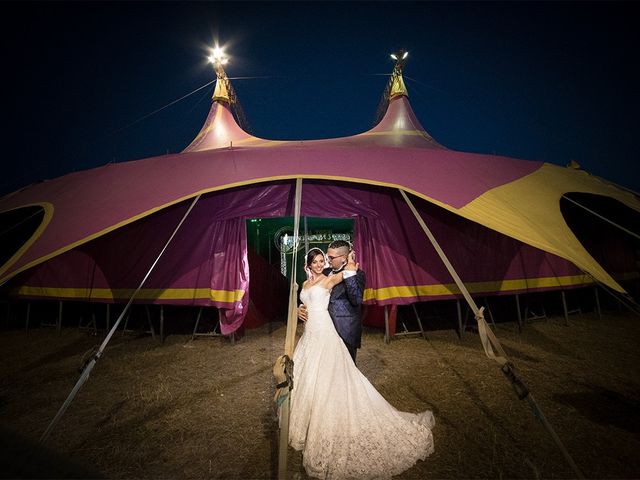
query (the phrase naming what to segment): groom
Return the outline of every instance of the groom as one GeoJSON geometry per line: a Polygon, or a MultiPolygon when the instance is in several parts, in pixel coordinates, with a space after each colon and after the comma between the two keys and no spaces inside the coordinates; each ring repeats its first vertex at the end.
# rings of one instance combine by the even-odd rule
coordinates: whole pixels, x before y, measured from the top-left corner
{"type": "MultiPolygon", "coordinates": [[[[355,264],[348,264],[348,256],[351,250],[349,242],[338,240],[333,242],[328,246],[327,255],[329,266],[323,273],[329,276],[343,271],[343,281],[332,288],[328,309],[337,332],[344,342],[355,364],[357,351],[361,344],[362,323],[361,316],[361,306],[363,299],[365,280],[365,273],[361,270],[356,270],[355,264]]],[[[306,305],[301,305],[298,311],[298,315],[301,320],[307,321],[306,305]]]]}

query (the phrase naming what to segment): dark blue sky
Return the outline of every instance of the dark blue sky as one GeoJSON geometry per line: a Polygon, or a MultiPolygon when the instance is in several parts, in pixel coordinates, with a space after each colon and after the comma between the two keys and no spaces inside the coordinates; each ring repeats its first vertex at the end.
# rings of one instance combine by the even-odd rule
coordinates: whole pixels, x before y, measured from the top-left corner
{"type": "Polygon", "coordinates": [[[209,107],[212,86],[132,126],[127,125],[214,79],[212,69],[205,62],[206,48],[217,38],[233,57],[226,69],[230,77],[260,76],[265,78],[233,81],[254,135],[275,139],[308,139],[350,135],[370,128],[387,78],[379,75],[393,70],[389,52],[403,47],[411,52],[405,69],[411,104],[426,130],[442,144],[456,150],[498,154],[565,165],[572,158],[594,174],[639,191],[636,115],[640,101],[638,64],[639,31],[633,3],[481,3],[269,3],[2,3],[2,45],[4,110],[1,195],[35,181],[101,165],[181,151],[199,131],[209,107]]]}

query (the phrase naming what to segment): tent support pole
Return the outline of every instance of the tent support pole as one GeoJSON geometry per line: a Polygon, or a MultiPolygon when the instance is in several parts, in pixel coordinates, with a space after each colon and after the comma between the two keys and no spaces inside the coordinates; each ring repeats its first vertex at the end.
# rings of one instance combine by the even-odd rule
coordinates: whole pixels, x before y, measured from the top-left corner
{"type": "Polygon", "coordinates": [[[388,305],[384,305],[383,309],[384,313],[385,334],[384,339],[385,344],[389,344],[391,340],[391,337],[389,329],[389,316],[388,305]]]}
{"type": "Polygon", "coordinates": [[[47,427],[40,438],[39,443],[44,444],[55,426],[71,404],[80,389],[86,381],[97,362],[102,356],[107,345],[116,331],[126,312],[132,303],[135,297],[146,281],[161,257],[192,210],[201,195],[197,195],[170,237],[143,278],[139,285],[133,293],[125,307],[95,354],[88,359],[78,380],[61,407],[47,427]]]}
{"type": "Polygon", "coordinates": [[[427,338],[425,333],[423,327],[420,316],[419,316],[415,303],[412,303],[411,305],[417,320],[420,330],[422,337],[426,340],[427,338]]]}
{"type": "Polygon", "coordinates": [[[584,479],[584,476],[551,425],[548,421],[519,375],[512,361],[508,358],[499,341],[485,320],[483,314],[484,307],[479,309],[439,244],[405,192],[400,189],[401,194],[449,272],[474,314],[478,323],[478,329],[482,344],[486,355],[498,363],[503,373],[511,383],[520,400],[526,399],[530,406],[535,417],[541,421],[562,453],[565,459],[572,469],[577,478],[584,479]]]}
{"type": "Polygon", "coordinates": [[[522,317],[520,304],[519,295],[517,292],[515,295],[516,305],[517,315],[519,330],[521,333],[523,326],[522,317]]]}
{"type": "Polygon", "coordinates": [[[598,288],[596,284],[594,287],[596,310],[598,316],[598,320],[602,319],[600,303],[599,298],[598,288]]]}
{"type": "Polygon", "coordinates": [[[127,313],[124,324],[122,334],[123,335],[128,332],[127,331],[128,321],[129,321],[132,308],[127,312],[127,313]]]}
{"type": "Polygon", "coordinates": [[[164,312],[163,305],[160,305],[160,343],[164,343],[165,339],[164,330],[164,312]]]}
{"type": "Polygon", "coordinates": [[[565,290],[561,290],[563,309],[565,321],[565,326],[569,326],[568,310],[566,300],[565,290]]]}
{"type": "Polygon", "coordinates": [[[613,291],[604,284],[600,282],[596,281],[599,286],[607,293],[613,297],[616,301],[619,310],[622,310],[624,306],[631,312],[636,315],[640,317],[640,306],[631,296],[616,292],[613,291]]]}
{"type": "Polygon", "coordinates": [[[198,327],[202,312],[203,307],[201,306],[200,306],[197,314],[193,332],[192,335],[192,341],[195,340],[196,335],[198,327]]]}
{"type": "Polygon", "coordinates": [[[63,305],[63,301],[61,300],[59,301],[58,316],[56,324],[56,328],[58,336],[61,336],[62,330],[62,319],[63,305]]]}
{"type": "Polygon", "coordinates": [[[456,299],[456,307],[458,323],[458,331],[459,339],[462,340],[463,334],[462,318],[461,307],[461,303],[459,299],[456,299]]]}
{"type": "Polygon", "coordinates": [[[152,337],[155,341],[155,331],[151,317],[150,309],[149,308],[149,304],[145,305],[145,309],[147,321],[149,326],[152,337]]]}
{"type": "MultiPolygon", "coordinates": [[[[297,251],[299,243],[300,218],[302,187],[302,178],[296,178],[294,209],[294,225],[292,255],[292,263],[287,326],[284,350],[284,355],[290,359],[292,363],[297,325],[297,294],[298,290],[297,277],[297,251]]],[[[280,426],[279,437],[278,464],[278,480],[284,480],[287,478],[287,465],[289,430],[290,402],[292,385],[292,380],[288,378],[289,384],[287,390],[277,399],[280,426]]],[[[296,366],[292,366],[292,371],[295,367],[296,366]]]]}
{"type": "Polygon", "coordinates": [[[30,316],[31,306],[31,302],[27,302],[26,316],[25,323],[25,334],[28,334],[29,330],[30,316]]]}

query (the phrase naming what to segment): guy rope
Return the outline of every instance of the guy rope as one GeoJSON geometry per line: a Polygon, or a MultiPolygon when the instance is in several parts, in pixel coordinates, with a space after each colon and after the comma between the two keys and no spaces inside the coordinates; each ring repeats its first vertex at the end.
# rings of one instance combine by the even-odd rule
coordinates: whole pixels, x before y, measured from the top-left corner
{"type": "Polygon", "coordinates": [[[86,363],[78,380],[61,407],[40,438],[40,443],[45,443],[50,434],[73,401],[80,389],[88,379],[92,370],[98,361],[102,356],[107,345],[116,331],[138,292],[141,289],[163,254],[188,216],[199,199],[201,195],[197,195],[178,224],[151,266],[132,295],[118,318],[95,354],[86,363]]]}
{"type": "Polygon", "coordinates": [[[511,384],[520,400],[526,400],[529,404],[535,417],[539,419],[547,430],[569,464],[577,478],[583,479],[584,477],[580,470],[551,425],[547,420],[543,413],[519,375],[513,363],[505,353],[499,341],[485,320],[483,313],[484,307],[479,309],[465,286],[432,233],[404,191],[400,189],[401,194],[449,272],[474,314],[477,321],[481,343],[488,358],[496,361],[505,376],[511,384]]]}

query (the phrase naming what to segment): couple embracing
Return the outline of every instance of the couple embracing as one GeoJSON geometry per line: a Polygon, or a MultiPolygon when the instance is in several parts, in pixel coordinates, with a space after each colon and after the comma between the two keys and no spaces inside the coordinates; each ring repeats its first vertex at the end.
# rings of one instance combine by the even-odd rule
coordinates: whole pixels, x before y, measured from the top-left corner
{"type": "Polygon", "coordinates": [[[365,278],[347,242],[337,241],[329,245],[326,256],[320,249],[311,249],[305,258],[309,278],[303,285],[300,298],[304,305],[299,316],[305,321],[305,330],[294,351],[295,386],[291,393],[291,412],[289,428],[289,442],[292,447],[303,452],[303,463],[308,475],[319,478],[387,478],[400,473],[433,452],[433,438],[431,430],[435,422],[430,411],[414,414],[398,411],[382,397],[355,365],[356,352],[359,347],[362,328],[360,312],[364,289],[365,278]],[[330,267],[325,270],[327,261],[330,267]]]}

